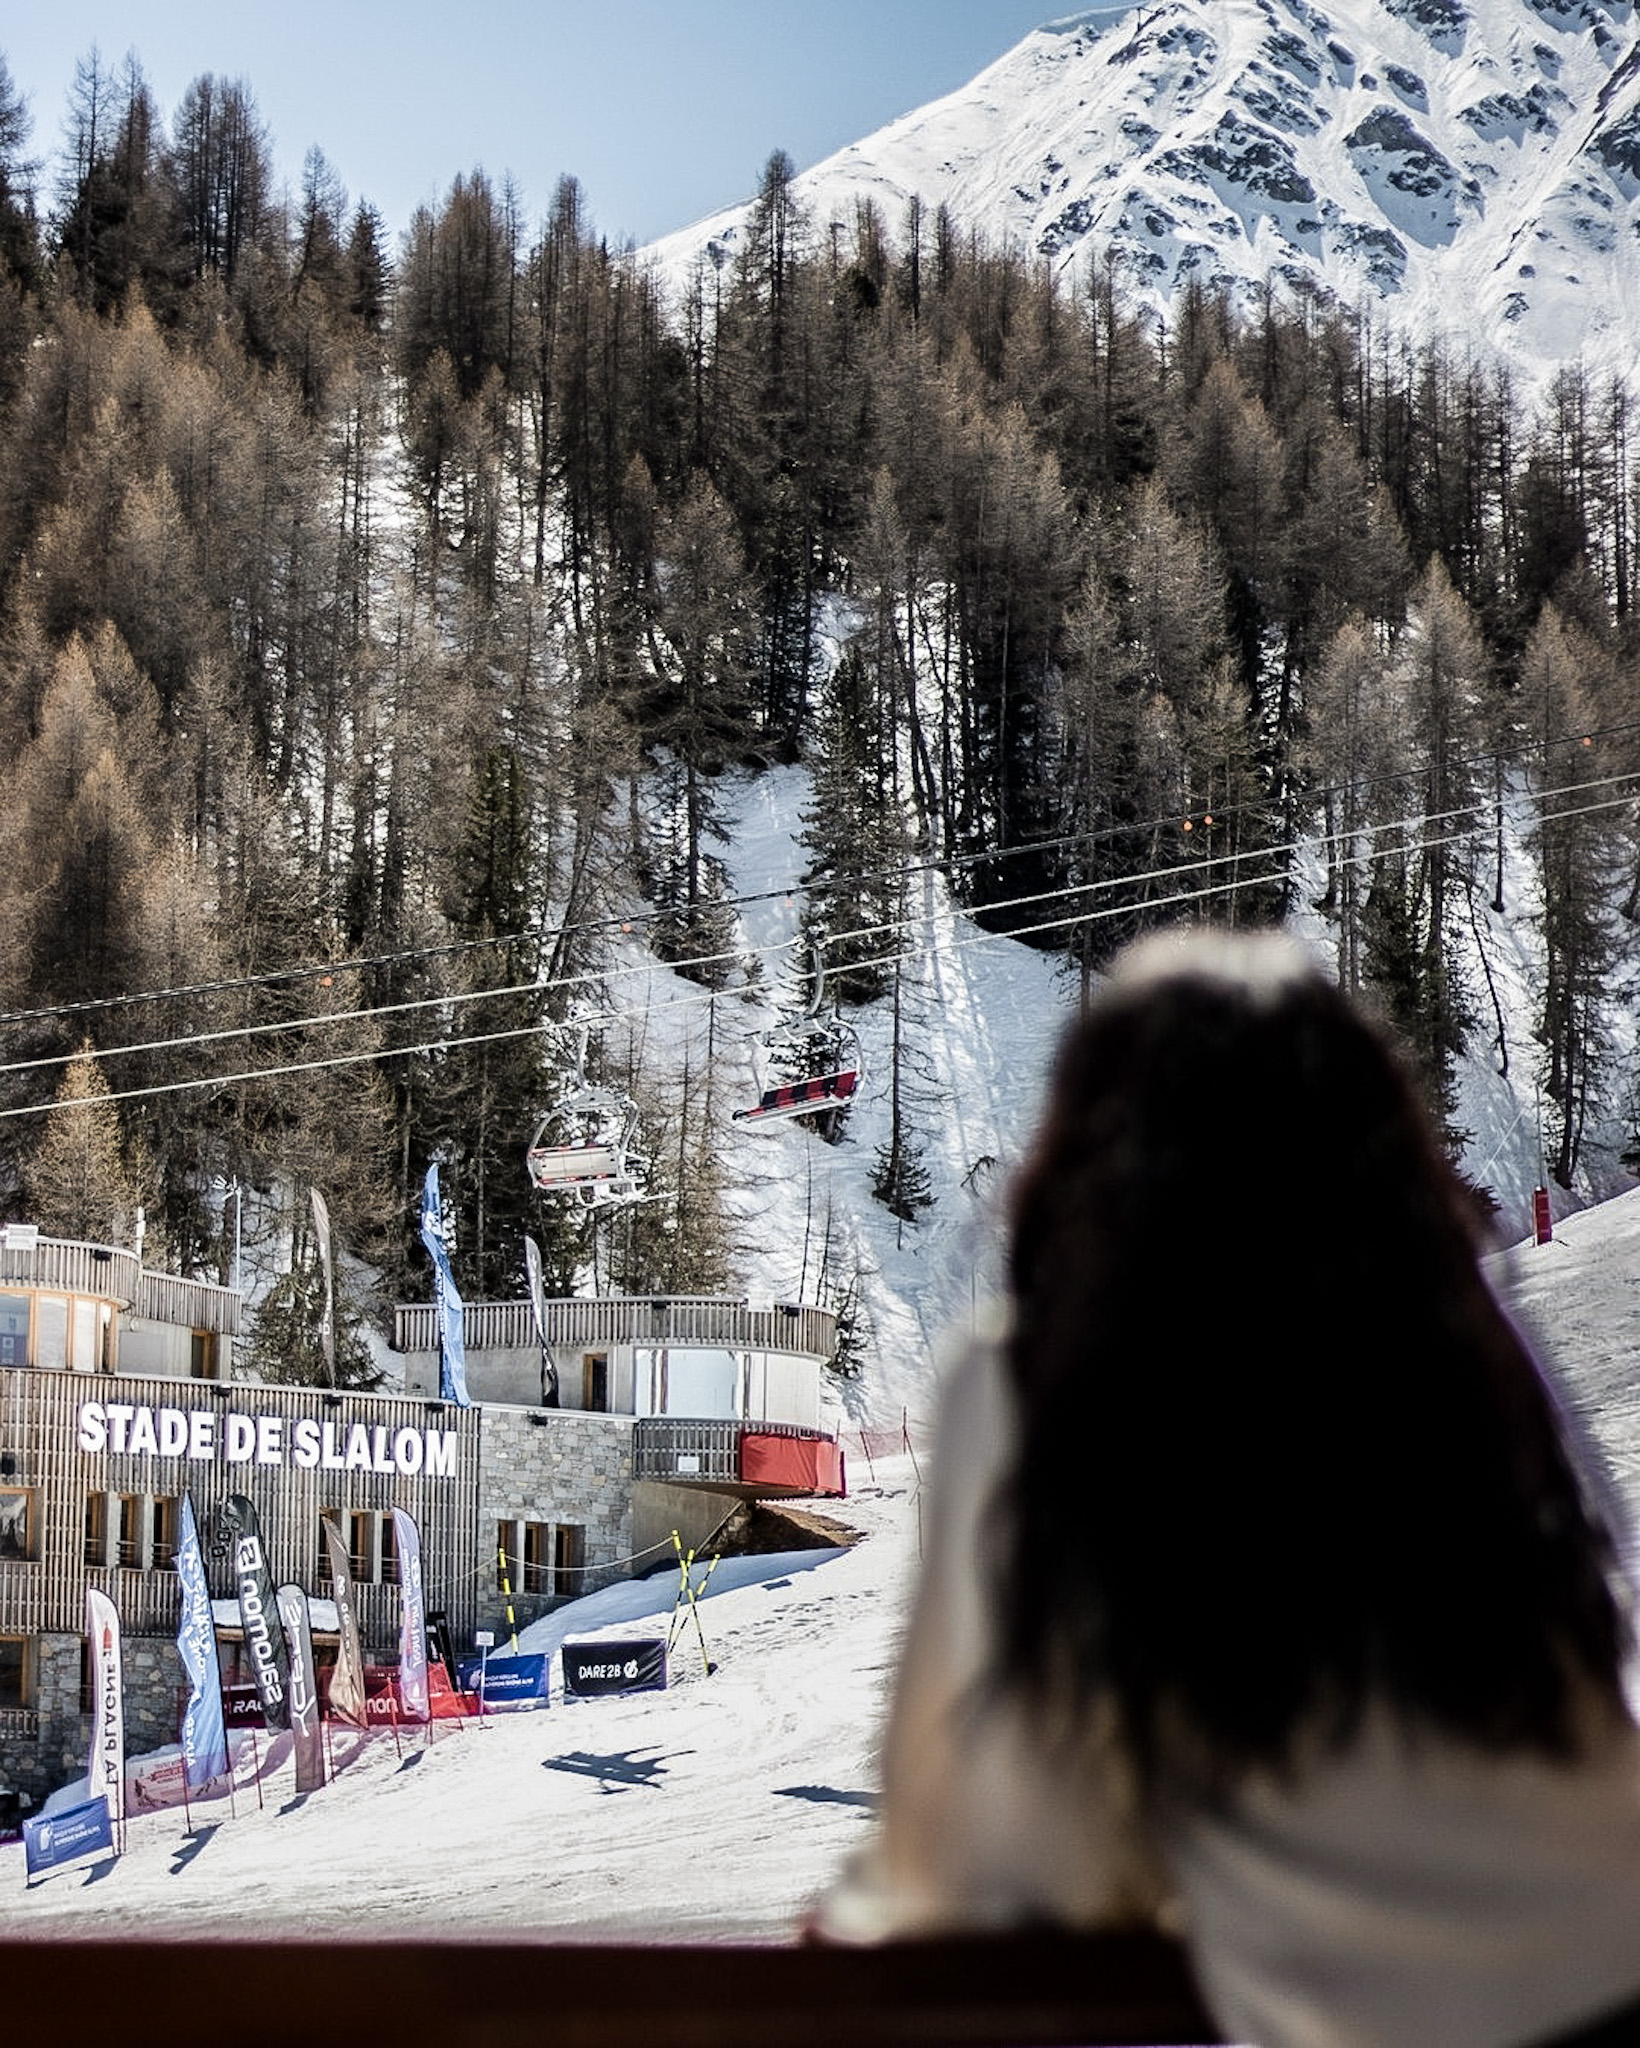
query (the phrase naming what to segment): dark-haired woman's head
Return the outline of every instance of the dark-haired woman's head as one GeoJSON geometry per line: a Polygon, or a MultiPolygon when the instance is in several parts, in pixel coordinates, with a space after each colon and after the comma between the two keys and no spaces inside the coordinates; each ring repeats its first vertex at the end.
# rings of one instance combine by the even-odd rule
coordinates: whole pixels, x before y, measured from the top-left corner
{"type": "Polygon", "coordinates": [[[1009,1368],[1018,1392],[1024,1445],[1010,1494],[1004,1589],[1007,1653],[1039,1699],[1113,1688],[1143,1767],[1161,1767],[1171,1728],[1218,1773],[1285,1758],[1302,1725],[1346,1732],[1372,1698],[1480,1741],[1564,1748],[1573,1738],[1574,1671],[1615,1699],[1623,1628],[1606,1579],[1607,1547],[1585,1508],[1540,1377],[1479,1272],[1476,1211],[1443,1154],[1403,1066],[1383,1036],[1287,938],[1198,933],[1149,939],[1124,955],[1064,1045],[1011,1210],[1009,1368]]]}

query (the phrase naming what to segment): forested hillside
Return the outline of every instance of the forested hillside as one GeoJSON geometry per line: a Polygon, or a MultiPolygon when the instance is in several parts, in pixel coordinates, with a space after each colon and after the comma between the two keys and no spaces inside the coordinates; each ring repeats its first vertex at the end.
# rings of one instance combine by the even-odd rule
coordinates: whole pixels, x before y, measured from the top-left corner
{"type": "MultiPolygon", "coordinates": [[[[752,975],[718,857],[723,769],[801,759],[815,778],[803,928],[845,1002],[893,997],[908,869],[936,863],[979,917],[1093,969],[1134,929],[1173,918],[1267,921],[1321,896],[1342,978],[1387,1006],[1451,1126],[1456,1062],[1495,1030],[1465,953],[1478,904],[1515,892],[1539,921],[1536,1058],[1550,1168],[1568,1186],[1594,1121],[1633,1127],[1634,1074],[1612,1052],[1610,1004],[1640,899],[1631,395],[1567,373],[1529,406],[1499,371],[1399,337],[1376,315],[1272,297],[1251,323],[1198,295],[1164,336],[1131,317],[1097,263],[1070,283],[934,214],[813,235],[776,156],[732,267],[701,266],[675,302],[634,253],[606,248],[573,181],[538,215],[475,168],[393,246],[315,150],[295,196],[279,192],[250,88],[205,75],[167,112],[137,68],[87,61],[65,95],[65,146],[50,178],[32,166],[27,114],[0,68],[0,728],[10,775],[0,876],[1,1208],[50,1228],[127,1243],[144,1208],[149,1263],[226,1275],[241,1188],[287,1228],[299,1334],[310,1188],[324,1191],[340,1242],[403,1289],[429,1160],[460,1215],[457,1275],[470,1297],[517,1293],[521,1232],[540,1236],[558,1286],[586,1271],[589,1223],[532,1195],[520,1162],[532,1122],[575,1067],[578,1017],[604,1018],[608,948],[633,934],[704,987],[732,990],[752,975]],[[1526,818],[1527,861],[1503,862],[1505,808],[1526,818]]],[[[731,1285],[705,1090],[653,1087],[636,1036],[593,1028],[586,1061],[643,1101],[662,1196],[601,1227],[599,1283],[646,1292],[731,1285]]],[[[917,1161],[889,1151],[879,1191],[914,1216],[917,1161]]]]}

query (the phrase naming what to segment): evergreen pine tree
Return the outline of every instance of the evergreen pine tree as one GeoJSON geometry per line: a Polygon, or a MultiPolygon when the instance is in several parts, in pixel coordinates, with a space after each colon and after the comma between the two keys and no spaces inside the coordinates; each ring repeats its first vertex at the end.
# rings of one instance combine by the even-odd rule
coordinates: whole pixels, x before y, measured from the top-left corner
{"type": "Polygon", "coordinates": [[[139,1205],[138,1185],[126,1166],[119,1113],[88,1039],[64,1068],[53,1109],[44,1117],[42,1130],[27,1158],[23,1180],[31,1218],[47,1234],[104,1245],[134,1245],[139,1205]]]}

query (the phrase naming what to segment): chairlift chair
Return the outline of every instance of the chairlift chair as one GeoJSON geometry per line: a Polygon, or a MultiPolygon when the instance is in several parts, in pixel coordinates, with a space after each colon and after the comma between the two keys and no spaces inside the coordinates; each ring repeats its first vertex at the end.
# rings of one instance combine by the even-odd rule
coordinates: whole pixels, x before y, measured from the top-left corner
{"type": "Polygon", "coordinates": [[[753,1037],[751,1054],[758,1100],[731,1112],[734,1121],[753,1127],[835,1111],[845,1106],[858,1090],[862,1067],[858,1033],[837,1015],[821,1022],[818,1015],[823,995],[823,966],[817,949],[814,964],[814,994],[803,1018],[753,1037]]]}
{"type": "Polygon", "coordinates": [[[815,1115],[844,1106],[857,1091],[860,1072],[857,1055],[845,1063],[828,1063],[828,1071],[804,1075],[797,1079],[760,1086],[758,1102],[733,1110],[733,1120],[755,1127],[783,1120],[815,1115]]]}
{"type": "Polygon", "coordinates": [[[568,1197],[587,1210],[620,1206],[644,1199],[643,1162],[632,1155],[631,1146],[637,1130],[637,1109],[632,1099],[611,1088],[589,1084],[584,1075],[584,1039],[574,1087],[539,1119],[524,1158],[531,1183],[543,1195],[568,1197]]]}

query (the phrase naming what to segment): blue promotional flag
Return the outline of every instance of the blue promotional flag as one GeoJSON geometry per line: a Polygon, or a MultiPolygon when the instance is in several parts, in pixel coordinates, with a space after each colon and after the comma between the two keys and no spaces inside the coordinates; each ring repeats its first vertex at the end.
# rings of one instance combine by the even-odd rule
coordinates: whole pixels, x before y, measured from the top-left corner
{"type": "Polygon", "coordinates": [[[181,1741],[186,1786],[194,1790],[227,1773],[229,1763],[223,1715],[214,1619],[191,1497],[183,1495],[175,1563],[183,1593],[177,1647],[192,1688],[184,1718],[181,1741]]]}
{"type": "Polygon", "coordinates": [[[113,1824],[106,1797],[100,1794],[93,1799],[59,1813],[38,1819],[26,1819],[23,1824],[26,1870],[30,1879],[38,1872],[59,1866],[97,1850],[113,1848],[113,1824]]]}
{"type": "Polygon", "coordinates": [[[435,1275],[435,1301],[440,1347],[440,1396],[463,1407],[471,1405],[466,1386],[464,1348],[464,1309],[450,1263],[438,1184],[437,1163],[430,1165],[425,1178],[419,1231],[433,1264],[435,1275]]]}

